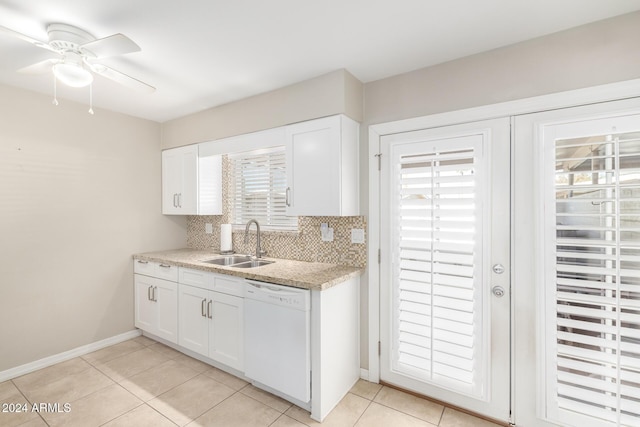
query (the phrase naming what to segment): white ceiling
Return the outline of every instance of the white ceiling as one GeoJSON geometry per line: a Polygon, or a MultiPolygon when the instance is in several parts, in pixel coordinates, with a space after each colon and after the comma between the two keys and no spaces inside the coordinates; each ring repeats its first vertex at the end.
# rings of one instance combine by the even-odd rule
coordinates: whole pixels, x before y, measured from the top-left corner
{"type": "MultiPolygon", "coordinates": [[[[121,32],[141,46],[141,52],[102,60],[106,65],[153,85],[158,89],[152,94],[138,93],[98,76],[93,85],[94,106],[161,122],[301,81],[344,67],[364,83],[368,82],[640,9],[640,0],[181,0],[0,0],[0,24],[43,41],[47,41],[46,26],[51,23],[66,23],[84,29],[98,38],[121,32]]],[[[53,92],[52,75],[19,75],[15,70],[50,57],[50,52],[0,33],[0,82],[48,94],[53,92]]],[[[58,86],[58,97],[88,103],[88,88],[74,89],[58,86]]]]}

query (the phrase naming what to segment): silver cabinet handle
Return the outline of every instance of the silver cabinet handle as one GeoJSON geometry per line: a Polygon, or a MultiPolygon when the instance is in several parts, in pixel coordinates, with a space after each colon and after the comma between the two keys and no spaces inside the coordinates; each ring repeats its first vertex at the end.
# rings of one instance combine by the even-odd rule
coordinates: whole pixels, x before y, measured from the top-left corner
{"type": "Polygon", "coordinates": [[[152,295],[153,297],[153,301],[156,302],[157,302],[156,294],[157,286],[155,286],[154,285],[152,295]]]}
{"type": "Polygon", "coordinates": [[[174,193],[173,198],[173,206],[176,207],[177,207],[177,193],[174,193]]]}
{"type": "Polygon", "coordinates": [[[181,208],[182,208],[182,202],[181,197],[182,199],[182,194],[180,193],[178,193],[178,207],[181,208]]]}
{"type": "Polygon", "coordinates": [[[206,299],[206,298],[202,300],[201,305],[201,314],[203,317],[207,317],[207,313],[205,311],[205,304],[207,300],[206,299]]]}
{"type": "Polygon", "coordinates": [[[138,260],[137,261],[138,263],[143,264],[148,264],[148,261],[138,260]]]}
{"type": "Polygon", "coordinates": [[[163,268],[171,268],[171,265],[163,264],[158,265],[163,268]]]}
{"type": "Polygon", "coordinates": [[[152,286],[149,286],[148,289],[148,300],[152,301],[153,300],[151,294],[152,286]]]}
{"type": "Polygon", "coordinates": [[[286,190],[286,194],[285,192],[286,197],[285,198],[285,202],[286,206],[290,207],[291,206],[290,201],[290,187],[287,187],[286,190]]]}
{"type": "Polygon", "coordinates": [[[212,300],[209,300],[208,304],[207,305],[207,317],[210,319],[212,319],[212,315],[211,311],[212,305],[212,300]]]}

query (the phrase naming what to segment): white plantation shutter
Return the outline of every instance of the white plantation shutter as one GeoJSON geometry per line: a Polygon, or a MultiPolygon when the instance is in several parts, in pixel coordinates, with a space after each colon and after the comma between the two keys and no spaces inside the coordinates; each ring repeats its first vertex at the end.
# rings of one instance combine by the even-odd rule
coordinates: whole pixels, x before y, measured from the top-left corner
{"type": "Polygon", "coordinates": [[[555,219],[554,230],[546,236],[545,249],[550,265],[546,281],[547,301],[547,364],[546,394],[548,415],[569,426],[640,426],[640,133],[628,133],[555,140],[547,153],[547,164],[556,166],[548,172],[554,175],[553,189],[549,188],[545,197],[555,219]]]}
{"type": "Polygon", "coordinates": [[[297,225],[297,217],[286,216],[286,168],[285,147],[281,146],[268,149],[257,150],[233,154],[229,155],[232,181],[231,199],[232,209],[232,223],[236,225],[244,225],[251,219],[255,219],[264,227],[268,229],[295,229],[297,225]]]}
{"type": "Polygon", "coordinates": [[[447,140],[421,143],[420,148],[410,147],[403,152],[402,147],[393,154],[394,176],[397,195],[391,227],[396,229],[395,252],[393,256],[394,286],[393,318],[397,324],[392,328],[392,370],[457,391],[481,397],[484,392],[485,364],[481,291],[482,275],[480,264],[482,257],[483,216],[480,189],[483,176],[480,166],[482,151],[482,136],[456,138],[455,143],[447,140]]]}

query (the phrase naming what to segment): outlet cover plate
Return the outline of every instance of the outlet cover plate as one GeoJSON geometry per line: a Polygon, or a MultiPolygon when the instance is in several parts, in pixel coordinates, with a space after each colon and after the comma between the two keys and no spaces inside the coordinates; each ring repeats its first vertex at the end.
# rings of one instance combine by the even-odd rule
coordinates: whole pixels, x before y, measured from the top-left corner
{"type": "Polygon", "coordinates": [[[351,242],[355,244],[364,244],[365,242],[365,238],[364,229],[352,229],[351,232],[351,242]]]}

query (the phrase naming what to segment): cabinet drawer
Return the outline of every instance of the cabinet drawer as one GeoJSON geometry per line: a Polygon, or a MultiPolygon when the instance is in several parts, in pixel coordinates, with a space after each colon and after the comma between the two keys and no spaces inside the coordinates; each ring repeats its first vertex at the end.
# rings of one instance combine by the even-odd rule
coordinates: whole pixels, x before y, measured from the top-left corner
{"type": "Polygon", "coordinates": [[[244,280],[235,278],[228,276],[215,275],[213,282],[213,291],[224,293],[230,295],[242,297],[243,295],[243,286],[244,280]]]}
{"type": "Polygon", "coordinates": [[[179,268],[179,283],[186,284],[206,289],[210,289],[211,285],[212,279],[213,274],[208,272],[193,269],[183,268],[179,268]]]}
{"type": "Polygon", "coordinates": [[[153,262],[142,260],[134,260],[134,273],[140,274],[148,276],[155,276],[156,264],[158,264],[153,262]]]}
{"type": "Polygon", "coordinates": [[[173,266],[165,263],[158,263],[157,265],[156,272],[155,276],[162,279],[171,281],[176,282],[178,281],[178,270],[179,270],[177,266],[173,266]]]}
{"type": "Polygon", "coordinates": [[[174,282],[177,282],[178,278],[178,267],[163,263],[141,260],[134,260],[134,273],[158,278],[174,282]]]}

